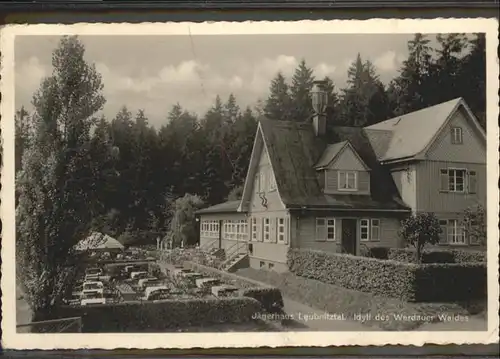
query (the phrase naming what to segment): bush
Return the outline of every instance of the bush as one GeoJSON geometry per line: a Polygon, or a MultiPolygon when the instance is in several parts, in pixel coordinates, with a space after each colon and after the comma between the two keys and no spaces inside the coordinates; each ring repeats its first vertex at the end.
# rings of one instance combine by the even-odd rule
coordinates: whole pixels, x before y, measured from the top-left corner
{"type": "MultiPolygon", "coordinates": [[[[429,249],[422,252],[422,263],[456,263],[479,262],[486,262],[486,252],[480,251],[470,251],[455,249],[450,250],[440,249],[429,249]]],[[[388,255],[388,259],[407,263],[416,263],[415,253],[415,249],[409,248],[390,248],[388,255]]]]}
{"type": "Polygon", "coordinates": [[[486,265],[483,263],[433,263],[420,265],[416,272],[415,283],[415,301],[434,301],[438,302],[443,301],[457,301],[478,299],[486,297],[487,280],[486,265]]]}
{"type": "Polygon", "coordinates": [[[260,282],[245,278],[240,277],[240,276],[213,268],[204,266],[193,262],[186,262],[185,266],[193,270],[210,275],[211,276],[232,284],[237,287],[242,288],[241,295],[250,297],[258,300],[266,311],[275,312],[282,310],[284,306],[281,292],[278,288],[272,287],[260,282]]]}
{"type": "Polygon", "coordinates": [[[455,261],[456,263],[477,262],[482,262],[486,263],[487,261],[487,252],[485,251],[476,251],[456,250],[451,250],[454,255],[455,261]]]}
{"type": "Polygon", "coordinates": [[[86,307],[82,306],[61,308],[60,317],[82,317],[82,331],[87,333],[102,332],[153,332],[192,326],[203,326],[224,323],[238,323],[251,321],[254,314],[260,312],[262,308],[260,303],[256,299],[243,297],[243,298],[202,299],[182,300],[167,300],[155,302],[131,302],[108,305],[98,305],[86,307]]]}
{"type": "Polygon", "coordinates": [[[360,257],[349,255],[308,250],[290,249],[288,255],[288,263],[290,271],[300,276],[313,279],[351,289],[383,296],[395,297],[407,301],[428,301],[465,300],[484,296],[486,281],[486,265],[482,263],[469,263],[421,264],[407,263],[399,261],[360,257]]]}
{"type": "Polygon", "coordinates": [[[417,266],[400,262],[333,253],[309,250],[290,249],[288,255],[288,265],[291,272],[303,277],[315,279],[323,282],[341,286],[350,289],[381,295],[399,298],[410,301],[414,299],[413,286],[417,266]]]}
{"type": "Polygon", "coordinates": [[[278,288],[268,288],[257,287],[253,288],[249,288],[241,290],[240,293],[242,296],[247,297],[254,298],[262,304],[264,310],[271,313],[281,312],[284,306],[283,300],[281,292],[278,288]]]}
{"type": "MultiPolygon", "coordinates": [[[[421,263],[454,263],[455,261],[453,253],[449,251],[439,250],[425,250],[422,252],[421,263]]],[[[416,250],[411,248],[391,248],[388,253],[388,259],[391,260],[408,263],[416,263],[417,261],[415,254],[416,250]]]]}
{"type": "Polygon", "coordinates": [[[382,259],[388,259],[388,255],[390,248],[388,247],[364,247],[364,252],[361,256],[382,259]]]}

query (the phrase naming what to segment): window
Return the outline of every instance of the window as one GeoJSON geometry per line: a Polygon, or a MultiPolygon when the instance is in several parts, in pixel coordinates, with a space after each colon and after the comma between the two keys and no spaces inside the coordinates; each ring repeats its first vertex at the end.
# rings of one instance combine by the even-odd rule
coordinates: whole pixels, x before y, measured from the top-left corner
{"type": "Polygon", "coordinates": [[[466,239],[464,227],[460,224],[458,220],[448,220],[447,231],[447,233],[448,243],[453,245],[454,244],[466,244],[466,239]]]}
{"type": "Polygon", "coordinates": [[[477,187],[476,171],[469,171],[468,180],[468,192],[472,194],[475,194],[477,191],[476,187],[477,187]]]}
{"type": "Polygon", "coordinates": [[[263,268],[265,266],[265,262],[261,261],[260,262],[260,268],[263,268]]]}
{"type": "Polygon", "coordinates": [[[335,241],[335,219],[333,218],[316,218],[316,240],[319,241],[335,241]]]}
{"type": "Polygon", "coordinates": [[[274,268],[274,264],[270,263],[268,263],[268,267],[269,269],[273,269],[274,268]]]}
{"type": "Polygon", "coordinates": [[[219,234],[219,222],[216,220],[203,220],[201,224],[201,236],[206,237],[214,238],[218,238],[219,234]]]}
{"type": "Polygon", "coordinates": [[[338,190],[343,191],[355,191],[357,188],[357,173],[354,171],[339,171],[338,174],[338,190]]]}
{"type": "Polygon", "coordinates": [[[440,173],[441,175],[441,190],[452,192],[465,192],[465,187],[466,169],[441,169],[440,173]]]}
{"type": "Polygon", "coordinates": [[[269,190],[272,191],[276,190],[277,188],[276,180],[274,174],[271,170],[268,177],[269,179],[269,190]]]}
{"type": "Polygon", "coordinates": [[[380,240],[380,220],[378,219],[361,219],[360,222],[360,240],[363,241],[376,241],[380,240]]]}
{"type": "Polygon", "coordinates": [[[465,176],[466,172],[465,170],[451,169],[448,172],[449,187],[449,191],[454,192],[464,192],[465,188],[465,176]]]}
{"type": "Polygon", "coordinates": [[[454,144],[462,144],[463,142],[463,135],[462,128],[460,127],[452,127],[451,130],[451,143],[454,144]]]}
{"type": "Polygon", "coordinates": [[[264,240],[265,242],[269,242],[270,240],[270,220],[269,218],[265,218],[263,219],[264,223],[264,227],[263,225],[264,231],[264,240]]]}
{"type": "Polygon", "coordinates": [[[247,237],[248,225],[246,220],[227,220],[224,224],[224,231],[226,239],[239,240],[246,240],[247,237]]]}
{"type": "Polygon", "coordinates": [[[285,218],[278,218],[277,221],[277,242],[280,243],[285,243],[285,235],[286,237],[285,228],[285,218]]]}
{"type": "Polygon", "coordinates": [[[468,171],[465,169],[440,169],[441,183],[441,191],[449,192],[464,193],[468,192],[472,194],[477,193],[477,175],[476,171],[468,171]]]}
{"type": "Polygon", "coordinates": [[[258,238],[257,237],[258,230],[257,223],[257,218],[253,217],[252,220],[252,235],[251,240],[253,241],[257,241],[258,238]]]}

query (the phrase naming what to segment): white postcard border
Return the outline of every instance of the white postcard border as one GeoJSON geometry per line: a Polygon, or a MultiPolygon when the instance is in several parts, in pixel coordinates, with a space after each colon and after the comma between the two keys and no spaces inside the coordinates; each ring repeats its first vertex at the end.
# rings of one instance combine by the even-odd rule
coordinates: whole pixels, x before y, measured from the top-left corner
{"type": "Polygon", "coordinates": [[[498,342],[499,335],[498,324],[499,296],[498,275],[499,231],[498,224],[499,202],[498,182],[499,174],[498,159],[499,133],[498,120],[499,110],[498,103],[499,75],[497,51],[498,45],[498,21],[494,19],[441,19],[390,19],[274,22],[236,22],[112,24],[34,25],[7,25],[0,31],[1,53],[1,137],[4,151],[1,178],[2,259],[2,346],[7,349],[104,349],[127,348],[147,349],[162,348],[268,347],[301,346],[390,345],[457,344],[488,344],[498,342]],[[14,40],[16,36],[28,35],[188,35],[291,34],[335,34],[414,33],[428,33],[486,33],[487,63],[487,148],[488,178],[487,184],[488,246],[488,330],[483,332],[454,331],[440,332],[413,331],[409,332],[306,332],[254,333],[159,333],[151,334],[131,333],[73,334],[17,334],[15,326],[16,287],[15,275],[14,140],[14,40]]]}

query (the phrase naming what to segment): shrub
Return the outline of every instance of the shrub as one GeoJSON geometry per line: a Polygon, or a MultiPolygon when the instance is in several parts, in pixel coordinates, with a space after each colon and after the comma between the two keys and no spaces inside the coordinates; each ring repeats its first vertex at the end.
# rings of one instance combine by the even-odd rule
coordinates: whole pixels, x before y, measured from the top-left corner
{"type": "MultiPolygon", "coordinates": [[[[429,249],[422,252],[422,263],[455,263],[478,262],[486,262],[486,252],[482,251],[471,251],[456,249],[449,250],[443,249],[429,249]]],[[[415,263],[416,261],[415,250],[410,248],[391,248],[388,255],[388,259],[408,263],[415,263]]]]}
{"type": "Polygon", "coordinates": [[[433,263],[421,265],[416,272],[415,285],[415,297],[416,301],[454,301],[469,300],[485,298],[487,285],[487,276],[485,263],[447,263],[443,264],[433,263]]]}
{"type": "MultiPolygon", "coordinates": [[[[452,252],[443,250],[424,250],[421,255],[421,263],[455,263],[454,255],[452,252]]],[[[388,253],[388,259],[391,260],[408,263],[416,263],[417,261],[415,253],[415,249],[407,248],[391,248],[388,253]]]]}
{"type": "Polygon", "coordinates": [[[282,296],[281,291],[277,288],[268,288],[256,287],[254,288],[249,288],[241,290],[240,293],[242,296],[247,297],[254,298],[262,304],[264,310],[271,313],[279,312],[283,309],[284,305],[282,296]]]}
{"type": "Polygon", "coordinates": [[[415,247],[416,262],[421,263],[422,259],[421,254],[426,244],[437,244],[440,240],[439,236],[442,232],[438,219],[433,213],[419,213],[409,217],[401,222],[401,227],[399,233],[399,235],[407,241],[407,243],[415,247]]]}
{"type": "Polygon", "coordinates": [[[238,276],[234,274],[226,272],[213,268],[204,266],[197,263],[190,262],[186,262],[185,265],[190,268],[196,271],[201,272],[222,280],[222,281],[231,283],[236,286],[243,289],[239,294],[253,298],[259,301],[262,305],[264,309],[270,312],[275,312],[281,310],[284,306],[281,292],[278,288],[272,287],[260,282],[238,276]]]}
{"type": "Polygon", "coordinates": [[[291,249],[288,253],[288,264],[290,271],[297,275],[344,287],[350,289],[381,295],[395,297],[410,301],[414,299],[413,284],[415,277],[416,265],[372,258],[358,257],[350,255],[308,250],[291,249]]]}
{"type": "Polygon", "coordinates": [[[183,300],[168,300],[153,302],[131,302],[108,305],[98,305],[86,307],[67,307],[61,308],[61,316],[72,317],[82,317],[82,332],[148,332],[166,330],[192,326],[201,326],[225,323],[238,323],[251,321],[254,314],[260,312],[262,308],[260,303],[256,299],[243,297],[241,298],[203,299],[183,300]]]}
{"type": "Polygon", "coordinates": [[[454,254],[454,258],[456,263],[477,262],[486,262],[487,260],[487,252],[485,251],[473,251],[459,250],[455,249],[450,251],[454,254]]]}
{"type": "Polygon", "coordinates": [[[391,260],[382,260],[335,253],[328,253],[317,251],[291,249],[288,254],[288,263],[290,271],[300,276],[317,280],[351,289],[383,296],[395,297],[407,301],[427,301],[434,300],[443,301],[448,300],[471,299],[481,297],[485,294],[486,274],[486,265],[482,263],[417,264],[391,260]]]}
{"type": "Polygon", "coordinates": [[[376,247],[378,246],[372,247],[366,247],[368,246],[364,247],[364,252],[362,256],[380,259],[388,259],[388,255],[390,248],[388,247],[376,247]]]}

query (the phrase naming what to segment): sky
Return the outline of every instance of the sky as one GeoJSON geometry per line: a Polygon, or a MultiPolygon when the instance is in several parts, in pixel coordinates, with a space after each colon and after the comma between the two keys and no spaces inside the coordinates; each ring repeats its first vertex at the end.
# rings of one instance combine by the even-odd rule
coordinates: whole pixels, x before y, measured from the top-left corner
{"type": "MultiPolygon", "coordinates": [[[[107,101],[102,112],[108,118],[113,118],[122,106],[126,105],[133,113],[142,108],[153,126],[158,127],[167,122],[166,118],[173,105],[178,103],[184,108],[201,116],[211,107],[217,94],[224,100],[233,92],[240,107],[253,106],[257,100],[267,98],[270,80],[280,71],[289,79],[300,61],[304,59],[317,78],[330,76],[339,89],[346,84],[347,68],[359,52],[364,60],[371,60],[377,69],[382,81],[387,83],[396,76],[401,64],[407,57],[407,42],[414,36],[410,34],[308,34],[304,35],[206,35],[104,36],[100,35],[79,37],[86,47],[86,61],[95,64],[102,77],[104,85],[104,95],[107,101]]],[[[31,99],[43,78],[51,75],[51,56],[59,41],[59,36],[23,36],[15,37],[15,64],[16,108],[25,107],[31,110],[31,99]]]]}

